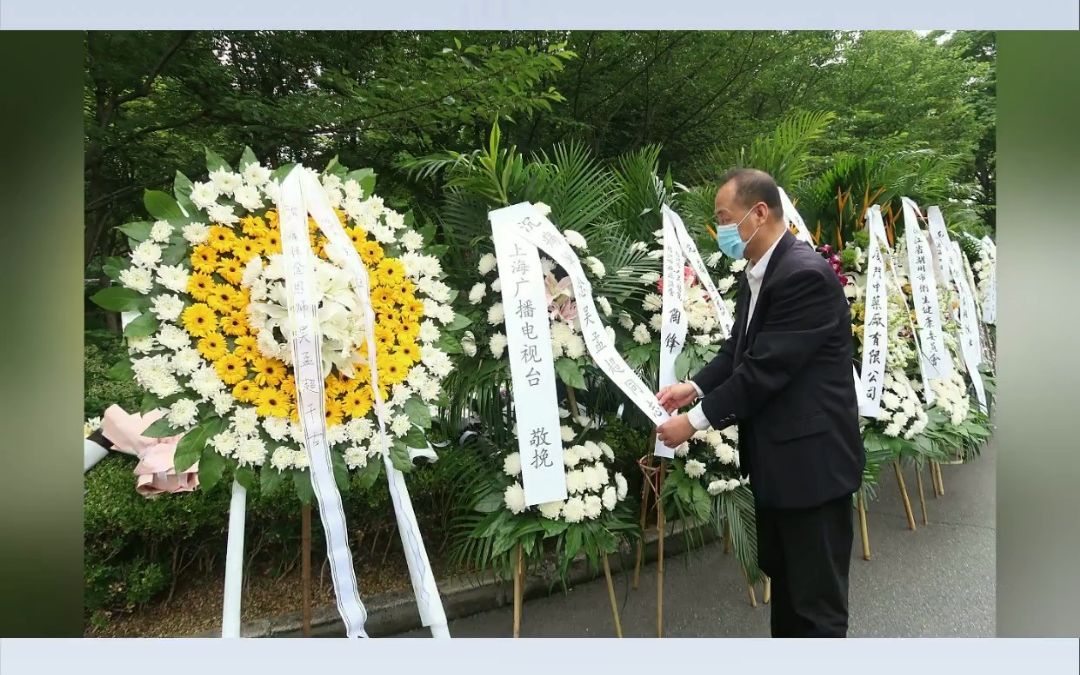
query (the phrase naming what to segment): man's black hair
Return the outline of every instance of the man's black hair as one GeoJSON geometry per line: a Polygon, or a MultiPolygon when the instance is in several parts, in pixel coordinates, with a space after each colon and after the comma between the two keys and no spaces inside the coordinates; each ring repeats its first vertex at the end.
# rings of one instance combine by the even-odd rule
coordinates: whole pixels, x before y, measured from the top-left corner
{"type": "Polygon", "coordinates": [[[763,202],[769,207],[771,214],[781,214],[782,208],[779,189],[774,179],[767,173],[758,169],[746,168],[737,168],[729,171],[722,176],[718,186],[718,190],[729,182],[735,182],[736,197],[742,206],[749,207],[758,202],[763,202]]]}

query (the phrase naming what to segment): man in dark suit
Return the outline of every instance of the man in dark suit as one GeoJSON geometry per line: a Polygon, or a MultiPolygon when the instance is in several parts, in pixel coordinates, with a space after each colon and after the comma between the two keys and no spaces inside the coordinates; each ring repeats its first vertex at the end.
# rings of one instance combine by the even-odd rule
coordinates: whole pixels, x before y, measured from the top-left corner
{"type": "Polygon", "coordinates": [[[699,405],[686,414],[675,416],[658,428],[658,438],[671,448],[682,444],[700,429],[738,425],[741,472],[748,476],[755,497],[759,565],[772,582],[771,634],[775,637],[845,637],[848,626],[848,578],[853,532],[851,495],[859,488],[866,457],[860,432],[852,368],[853,349],[849,306],[835,273],[821,256],[794,236],[786,227],[777,185],[767,173],[744,168],[725,175],[714,200],[719,244],[727,255],[749,259],[745,273],[740,275],[734,329],[715,358],[689,381],[663,388],[657,397],[670,413],[701,398],[699,405]]]}

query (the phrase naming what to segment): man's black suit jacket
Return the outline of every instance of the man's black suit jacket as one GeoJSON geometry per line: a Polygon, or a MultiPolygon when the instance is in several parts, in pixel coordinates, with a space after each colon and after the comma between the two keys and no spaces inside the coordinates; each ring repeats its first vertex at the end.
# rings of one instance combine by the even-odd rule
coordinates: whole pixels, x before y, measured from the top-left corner
{"type": "Polygon", "coordinates": [[[801,508],[817,506],[854,492],[860,485],[866,456],[860,433],[852,361],[851,311],[838,279],[826,261],[810,247],[786,231],[768,261],[749,327],[746,318],[750,295],[745,275],[740,275],[734,329],[715,358],[691,379],[703,390],[702,410],[715,429],[738,424],[741,471],[748,476],[758,505],[776,508],[801,508]]]}

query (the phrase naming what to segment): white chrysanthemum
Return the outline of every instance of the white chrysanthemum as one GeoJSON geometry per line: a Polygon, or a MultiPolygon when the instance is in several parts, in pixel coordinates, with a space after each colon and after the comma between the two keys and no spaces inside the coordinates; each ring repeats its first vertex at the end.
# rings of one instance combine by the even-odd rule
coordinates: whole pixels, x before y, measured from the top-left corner
{"type": "Polygon", "coordinates": [[[742,258],[733,261],[730,266],[730,271],[736,274],[743,271],[746,266],[748,261],[744,258],[742,258]]]}
{"type": "Polygon", "coordinates": [[[490,307],[487,314],[487,320],[490,325],[501,325],[504,321],[504,309],[501,302],[497,302],[490,307]]]}
{"type": "Polygon", "coordinates": [[[576,231],[567,229],[563,233],[566,239],[569,244],[576,249],[584,251],[588,249],[588,244],[584,237],[576,231]]]}
{"type": "Polygon", "coordinates": [[[267,449],[263,441],[257,437],[252,437],[243,440],[240,442],[236,452],[236,458],[241,466],[251,465],[256,466],[262,465],[266,457],[267,449]]]}
{"type": "Polygon", "coordinates": [[[413,251],[417,250],[423,247],[424,243],[423,236],[419,233],[413,230],[410,230],[402,235],[401,241],[406,250],[413,251]]]}
{"type": "Polygon", "coordinates": [[[587,483],[585,474],[585,470],[574,470],[566,472],[566,481],[567,489],[570,494],[577,494],[582,492],[586,489],[587,483]]]}
{"type": "MultiPolygon", "coordinates": [[[[182,374],[189,375],[197,370],[202,364],[202,357],[195,349],[188,347],[182,347],[174,353],[172,360],[173,365],[177,372],[182,374]]],[[[185,333],[185,340],[188,338],[185,333]]]]}
{"type": "Polygon", "coordinates": [[[901,425],[893,423],[886,426],[883,431],[884,434],[891,437],[896,437],[900,435],[901,431],[901,425]]]}
{"type": "Polygon", "coordinates": [[[718,251],[710,255],[706,261],[707,266],[715,268],[723,257],[723,253],[718,251]]]}
{"type": "Polygon", "coordinates": [[[229,392],[221,391],[216,393],[210,398],[216,414],[220,416],[224,416],[230,412],[235,404],[235,400],[229,392]]]}
{"type": "Polygon", "coordinates": [[[136,338],[129,338],[127,342],[130,350],[139,353],[148,353],[154,350],[157,344],[157,339],[153,336],[144,336],[136,338]]]}
{"type": "Polygon", "coordinates": [[[614,510],[618,500],[616,487],[612,486],[609,486],[604,489],[602,496],[603,508],[608,511],[614,510]]]}
{"type": "Polygon", "coordinates": [[[501,358],[507,343],[505,335],[501,333],[494,333],[489,340],[489,347],[492,354],[496,359],[501,358]]]}
{"type": "Polygon", "coordinates": [[[582,458],[578,450],[582,446],[573,446],[571,447],[565,447],[563,451],[563,457],[564,465],[568,468],[574,468],[579,464],[582,458]]]}
{"type": "Polygon", "coordinates": [[[601,498],[596,495],[586,495],[584,498],[584,506],[586,519],[595,519],[601,516],[603,506],[601,498]]]}
{"type": "Polygon", "coordinates": [[[695,459],[688,459],[685,465],[685,471],[688,477],[696,479],[704,475],[706,468],[705,464],[695,459]]]}
{"type": "Polygon", "coordinates": [[[487,286],[482,282],[477,282],[470,290],[468,297],[470,304],[477,304],[481,302],[486,294],[487,286]]]}
{"type": "MultiPolygon", "coordinates": [[[[217,392],[224,388],[224,384],[212,366],[203,366],[192,375],[191,382],[191,387],[205,399],[207,399],[217,392]]],[[[254,433],[254,428],[252,428],[250,433],[254,433]]]]}
{"type": "Polygon", "coordinates": [[[645,324],[639,324],[634,328],[633,335],[633,339],[639,344],[648,344],[651,340],[651,336],[647,327],[645,324]]]}
{"type": "Polygon", "coordinates": [[[440,336],[439,330],[431,320],[425,320],[421,322],[418,338],[421,343],[431,343],[437,341],[440,336]]]}
{"type": "Polygon", "coordinates": [[[197,420],[199,411],[196,402],[188,398],[183,398],[173,403],[170,407],[167,414],[167,418],[171,426],[178,429],[188,429],[194,426],[197,420]]]}
{"type": "Polygon", "coordinates": [[[648,284],[656,284],[662,276],[658,273],[654,272],[648,272],[641,275],[641,279],[643,283],[648,284]]]}
{"type": "Polygon", "coordinates": [[[175,321],[180,315],[184,308],[184,302],[178,296],[161,294],[154,296],[151,302],[151,310],[161,321],[175,321]]]}
{"type": "Polygon", "coordinates": [[[606,270],[602,262],[597,258],[590,256],[585,259],[586,264],[596,278],[602,278],[606,275],[606,270]]]}
{"type": "Polygon", "coordinates": [[[211,182],[194,182],[189,197],[190,201],[197,207],[203,210],[207,210],[210,206],[215,204],[219,194],[218,188],[211,182]]]}
{"type": "Polygon", "coordinates": [[[343,458],[348,468],[354,470],[362,468],[366,466],[368,459],[368,452],[365,447],[357,446],[350,446],[343,454],[343,458]]]}
{"type": "Polygon", "coordinates": [[[542,516],[551,520],[557,520],[562,512],[563,505],[563,501],[555,501],[551,502],[546,502],[539,505],[539,509],[542,516]]]}
{"type": "Polygon", "coordinates": [[[625,311],[621,311],[619,314],[618,321],[623,328],[627,330],[633,330],[634,324],[632,317],[625,311]]]}
{"type": "Polygon", "coordinates": [[[148,294],[152,288],[153,284],[151,271],[142,267],[130,267],[119,272],[119,280],[122,285],[143,295],[148,294]]]}
{"type": "Polygon", "coordinates": [[[685,442],[680,445],[674,448],[674,453],[676,457],[686,457],[689,453],[689,442],[685,442]]]}
{"type": "Polygon", "coordinates": [[[158,283],[167,289],[176,293],[186,293],[189,277],[189,271],[180,265],[169,266],[163,265],[158,268],[156,272],[158,283]]]}
{"type": "Polygon", "coordinates": [[[161,326],[159,331],[155,338],[158,343],[171,350],[175,351],[189,345],[191,337],[183,330],[172,324],[166,324],[161,326]]]}
{"type": "Polygon", "coordinates": [[[364,418],[358,418],[350,421],[347,425],[347,431],[349,439],[355,443],[360,443],[371,437],[374,428],[370,419],[364,418]]]}
{"type": "Polygon", "coordinates": [[[520,453],[514,452],[504,457],[503,470],[506,475],[513,477],[519,475],[521,471],[520,453]]]}
{"type": "Polygon", "coordinates": [[[736,451],[730,446],[726,444],[722,444],[715,447],[715,457],[723,464],[733,464],[736,459],[736,451]]]}
{"type": "Polygon", "coordinates": [[[235,207],[227,204],[213,204],[206,209],[207,214],[211,220],[226,225],[231,225],[238,222],[239,218],[235,213],[235,207]]]}
{"type": "Polygon", "coordinates": [[[564,348],[565,355],[572,359],[577,359],[584,355],[586,350],[586,344],[584,340],[580,335],[573,334],[567,342],[564,348]]]}
{"type": "Polygon", "coordinates": [[[881,402],[888,410],[897,410],[901,405],[901,400],[897,395],[890,391],[886,391],[882,396],[881,402]]]}
{"type": "Polygon", "coordinates": [[[293,452],[290,448],[283,446],[279,446],[273,451],[270,462],[271,466],[279,471],[283,471],[292,467],[293,452]]]}
{"type": "Polygon", "coordinates": [[[235,190],[243,184],[243,176],[221,167],[209,173],[209,177],[213,185],[220,194],[227,195],[233,194],[235,190]]]}
{"type": "Polygon", "coordinates": [[[563,442],[569,442],[573,441],[577,434],[571,427],[564,425],[560,426],[560,437],[563,442]]]}
{"type": "Polygon", "coordinates": [[[490,253],[485,253],[480,259],[478,263],[478,270],[481,275],[486,275],[495,269],[497,262],[496,257],[490,253]]]}
{"type": "Polygon", "coordinates": [[[584,481],[585,490],[592,492],[600,490],[604,484],[604,479],[606,476],[606,472],[603,468],[596,465],[591,465],[583,468],[581,471],[584,481]]]}
{"type": "Polygon", "coordinates": [[[168,240],[173,231],[173,226],[164,220],[158,220],[153,225],[149,235],[151,240],[158,243],[163,243],[168,240]]]}
{"type": "Polygon", "coordinates": [[[733,276],[725,276],[716,283],[716,290],[721,294],[728,292],[733,285],[735,280],[733,276]]]}
{"type": "Polygon", "coordinates": [[[257,162],[252,162],[242,169],[242,174],[243,180],[247,183],[259,187],[263,186],[270,179],[272,172],[270,169],[262,166],[257,162]]]}
{"type": "Polygon", "coordinates": [[[412,424],[407,415],[401,414],[393,416],[390,426],[391,431],[397,436],[405,436],[411,428],[412,424]]]}
{"type": "Polygon", "coordinates": [[[614,475],[618,500],[622,500],[627,496],[628,486],[626,479],[621,473],[615,473],[614,475]]]}
{"type": "Polygon", "coordinates": [[[522,513],[526,508],[526,504],[525,495],[521,483],[515,483],[507,487],[504,493],[504,501],[507,507],[512,513],[517,514],[522,513]]]}
{"type": "Polygon", "coordinates": [[[564,503],[562,511],[564,520],[569,523],[574,523],[581,522],[585,516],[585,505],[583,500],[579,497],[571,497],[564,503]]]}
{"type": "Polygon", "coordinates": [[[662,300],[661,296],[655,293],[647,293],[643,300],[643,307],[646,311],[655,312],[661,310],[662,306],[662,300]]]}
{"type": "Polygon", "coordinates": [[[310,458],[307,453],[305,444],[301,443],[301,449],[293,451],[292,456],[292,465],[299,469],[307,469],[310,465],[310,458]]]}
{"type": "Polygon", "coordinates": [[[239,446],[240,438],[232,430],[225,430],[216,435],[209,441],[218,453],[226,457],[233,456],[236,452],[239,446]]]}
{"type": "Polygon", "coordinates": [[[237,409],[233,417],[233,427],[240,435],[254,435],[257,431],[259,422],[256,408],[250,407],[241,407],[237,409]]]}
{"type": "Polygon", "coordinates": [[[263,207],[263,200],[257,188],[250,185],[243,185],[236,188],[233,195],[236,202],[249,211],[257,211],[263,207]]]}
{"type": "Polygon", "coordinates": [[[209,237],[209,227],[203,223],[196,222],[183,226],[182,231],[183,237],[193,246],[205,243],[209,237]]]}
{"type": "Polygon", "coordinates": [[[600,308],[604,315],[610,317],[613,311],[609,300],[603,296],[597,296],[595,299],[597,304],[600,308]]]}
{"type": "Polygon", "coordinates": [[[461,344],[463,351],[467,356],[471,357],[475,356],[477,352],[477,348],[475,336],[472,331],[467,331],[462,335],[461,344]]]}

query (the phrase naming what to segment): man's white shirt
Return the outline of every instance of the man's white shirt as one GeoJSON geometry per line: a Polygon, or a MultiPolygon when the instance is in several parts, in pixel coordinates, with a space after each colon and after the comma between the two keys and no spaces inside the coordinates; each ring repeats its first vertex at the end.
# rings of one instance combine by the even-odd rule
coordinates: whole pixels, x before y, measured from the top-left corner
{"type": "MultiPolygon", "coordinates": [[[[746,277],[749,288],[749,305],[747,310],[746,329],[748,329],[767,267],[774,250],[783,237],[783,231],[757,262],[747,265],[746,277]]],[[[689,421],[696,430],[708,429],[711,425],[701,408],[700,402],[688,414],[689,421]]],[[[699,398],[704,396],[704,393],[696,383],[690,380],[691,384],[697,392],[699,398]]]]}

